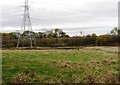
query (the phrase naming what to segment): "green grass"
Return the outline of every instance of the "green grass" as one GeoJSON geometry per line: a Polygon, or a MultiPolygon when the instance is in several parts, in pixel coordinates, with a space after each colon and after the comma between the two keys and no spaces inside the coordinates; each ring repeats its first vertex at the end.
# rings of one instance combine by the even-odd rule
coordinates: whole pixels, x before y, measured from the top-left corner
{"type": "Polygon", "coordinates": [[[78,83],[83,82],[81,83],[96,82],[100,83],[111,82],[117,82],[116,73],[117,75],[118,67],[118,60],[117,47],[89,47],[78,50],[23,50],[25,51],[19,50],[3,50],[2,53],[2,61],[3,61],[2,65],[3,73],[2,72],[3,81],[4,83],[9,82],[16,83],[25,82],[29,82],[52,83],[78,83]],[[31,75],[35,75],[33,77],[29,76],[31,75]]]}

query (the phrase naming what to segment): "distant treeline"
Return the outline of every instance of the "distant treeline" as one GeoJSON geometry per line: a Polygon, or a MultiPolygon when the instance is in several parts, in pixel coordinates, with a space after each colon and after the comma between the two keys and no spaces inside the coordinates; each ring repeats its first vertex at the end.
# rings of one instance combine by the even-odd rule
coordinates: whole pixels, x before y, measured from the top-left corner
{"type": "MultiPolygon", "coordinates": [[[[59,29],[55,29],[54,32],[45,33],[37,32],[39,33],[30,32],[36,37],[34,37],[36,44],[36,46],[41,47],[57,47],[72,46],[118,46],[120,44],[120,40],[119,31],[117,28],[115,28],[111,30],[110,34],[101,35],[97,36],[94,32],[92,35],[80,36],[69,37],[69,35],[65,35],[67,34],[59,29]]],[[[2,33],[2,47],[5,48],[16,47],[18,38],[18,35],[20,34],[16,33],[18,34],[11,32],[13,33],[2,33]]],[[[24,46],[29,46],[29,42],[27,40],[24,42],[24,46]]],[[[23,33],[26,34],[29,32],[27,31],[25,32],[23,33]]],[[[19,45],[22,46],[22,45],[23,44],[19,45]]]]}

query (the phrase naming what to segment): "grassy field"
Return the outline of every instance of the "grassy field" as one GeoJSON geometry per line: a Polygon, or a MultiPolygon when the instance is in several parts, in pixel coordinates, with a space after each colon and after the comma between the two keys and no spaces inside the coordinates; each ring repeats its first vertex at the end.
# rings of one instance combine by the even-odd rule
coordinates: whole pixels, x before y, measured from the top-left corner
{"type": "Polygon", "coordinates": [[[118,69],[118,58],[117,47],[85,47],[78,50],[77,49],[71,50],[22,50],[3,50],[2,53],[2,62],[3,60],[2,66],[3,72],[2,74],[4,83],[8,82],[17,83],[31,83],[35,82],[44,83],[110,83],[119,82],[117,81],[118,69]]]}

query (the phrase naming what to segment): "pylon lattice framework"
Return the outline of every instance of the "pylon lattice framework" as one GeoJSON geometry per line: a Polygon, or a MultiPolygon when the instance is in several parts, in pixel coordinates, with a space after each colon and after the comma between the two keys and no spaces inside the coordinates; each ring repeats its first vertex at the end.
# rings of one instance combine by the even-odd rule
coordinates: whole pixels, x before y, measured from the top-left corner
{"type": "Polygon", "coordinates": [[[36,46],[35,41],[35,37],[32,31],[32,27],[30,19],[29,8],[28,0],[25,0],[24,11],[22,24],[21,29],[21,31],[18,39],[17,46],[18,48],[20,45],[20,43],[23,47],[26,41],[27,43],[29,41],[30,47],[34,46],[32,45],[36,46]],[[28,33],[25,33],[26,32],[28,33]]]}

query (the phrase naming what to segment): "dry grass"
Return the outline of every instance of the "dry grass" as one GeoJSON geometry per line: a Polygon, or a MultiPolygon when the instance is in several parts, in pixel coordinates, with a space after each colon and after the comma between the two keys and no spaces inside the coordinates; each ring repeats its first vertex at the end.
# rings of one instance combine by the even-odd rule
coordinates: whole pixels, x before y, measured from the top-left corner
{"type": "Polygon", "coordinates": [[[23,50],[25,51],[19,50],[13,50],[15,51],[9,50],[4,50],[3,53],[3,81],[4,83],[9,82],[16,83],[14,84],[31,83],[55,83],[118,83],[118,55],[116,51],[114,52],[108,52],[106,49],[111,49],[112,50],[111,48],[118,49],[113,47],[108,47],[105,49],[104,48],[104,47],[89,47],[78,50],[34,50],[23,50]]]}

